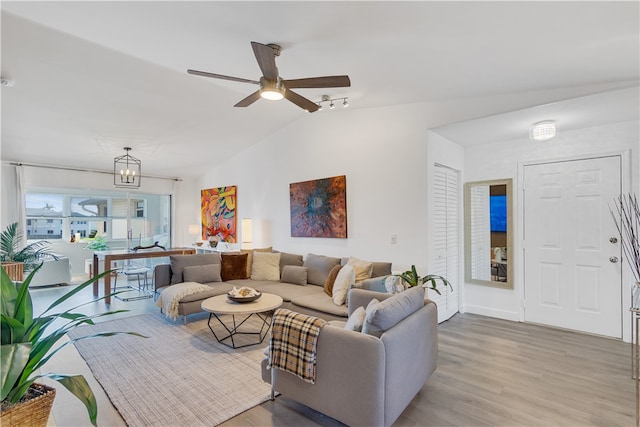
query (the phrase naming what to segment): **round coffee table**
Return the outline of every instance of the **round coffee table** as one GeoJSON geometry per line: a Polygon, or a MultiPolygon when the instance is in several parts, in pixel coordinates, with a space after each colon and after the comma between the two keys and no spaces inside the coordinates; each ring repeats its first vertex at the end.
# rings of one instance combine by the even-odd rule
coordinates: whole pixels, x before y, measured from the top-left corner
{"type": "Polygon", "coordinates": [[[235,349],[262,343],[270,328],[270,320],[272,316],[272,312],[283,303],[283,299],[279,296],[267,293],[262,293],[261,297],[254,301],[245,303],[238,303],[229,300],[226,295],[220,295],[206,299],[200,304],[203,310],[209,312],[209,316],[208,325],[215,338],[221,343],[235,349]],[[259,331],[240,331],[239,328],[250,318],[254,315],[260,319],[262,323],[259,331]],[[238,335],[257,335],[259,341],[241,345],[237,345],[234,338],[238,335]],[[211,320],[213,316],[224,328],[228,334],[222,337],[218,337],[211,325],[211,320]],[[232,315],[232,325],[226,325],[218,315],[232,315]],[[239,322],[236,321],[236,315],[245,317],[239,322]],[[227,341],[231,340],[231,346],[227,341]]]}

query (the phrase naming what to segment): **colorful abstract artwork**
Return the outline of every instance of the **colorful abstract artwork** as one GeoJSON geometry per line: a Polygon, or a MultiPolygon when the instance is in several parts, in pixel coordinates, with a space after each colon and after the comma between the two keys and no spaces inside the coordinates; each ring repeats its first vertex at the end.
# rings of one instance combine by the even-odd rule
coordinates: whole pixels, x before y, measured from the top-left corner
{"type": "Polygon", "coordinates": [[[347,238],[346,179],[346,175],[289,184],[290,185],[291,237],[300,237],[347,238]]]}
{"type": "Polygon", "coordinates": [[[236,243],[236,228],[237,230],[236,217],[237,186],[228,186],[224,187],[201,190],[202,239],[216,238],[223,242],[236,243]]]}

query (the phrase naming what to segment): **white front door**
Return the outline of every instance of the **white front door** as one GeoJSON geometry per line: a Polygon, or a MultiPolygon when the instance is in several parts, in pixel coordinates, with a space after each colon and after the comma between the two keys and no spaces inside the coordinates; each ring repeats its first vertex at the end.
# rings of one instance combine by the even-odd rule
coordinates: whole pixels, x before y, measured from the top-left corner
{"type": "Polygon", "coordinates": [[[619,237],[610,213],[610,207],[621,192],[621,156],[607,157],[524,166],[524,271],[525,321],[549,325],[618,338],[622,338],[622,325],[620,243],[611,243],[610,238],[619,237]],[[611,262],[610,257],[617,257],[618,262],[611,262]]]}

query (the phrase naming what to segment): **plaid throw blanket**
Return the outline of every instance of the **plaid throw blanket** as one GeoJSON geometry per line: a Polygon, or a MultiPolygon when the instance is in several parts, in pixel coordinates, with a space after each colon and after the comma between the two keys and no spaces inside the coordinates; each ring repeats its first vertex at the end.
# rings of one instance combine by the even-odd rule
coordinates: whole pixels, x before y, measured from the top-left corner
{"type": "Polygon", "coordinates": [[[269,368],[277,368],[293,374],[306,382],[314,384],[316,375],[316,348],[317,340],[320,330],[327,322],[321,319],[294,312],[287,309],[277,309],[274,314],[272,321],[272,332],[269,347],[269,368]]]}

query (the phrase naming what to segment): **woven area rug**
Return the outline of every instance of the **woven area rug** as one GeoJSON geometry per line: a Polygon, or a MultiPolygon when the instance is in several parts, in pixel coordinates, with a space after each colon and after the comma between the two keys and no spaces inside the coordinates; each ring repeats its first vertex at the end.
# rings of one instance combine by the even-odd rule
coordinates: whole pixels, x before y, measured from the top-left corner
{"type": "Polygon", "coordinates": [[[74,344],[116,408],[129,426],[211,426],[219,424],[267,400],[270,394],[270,386],[262,381],[260,373],[260,363],[267,340],[262,344],[234,350],[218,343],[207,326],[206,319],[184,325],[180,322],[173,322],[163,317],[147,314],[76,328],[67,335],[72,338],[108,331],[134,331],[150,337],[142,338],[126,335],[83,340],[74,344]]]}

